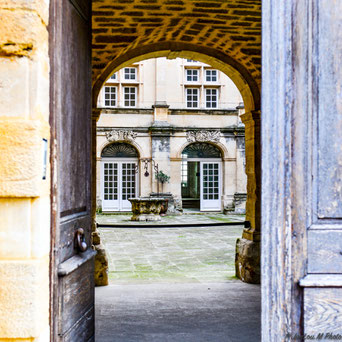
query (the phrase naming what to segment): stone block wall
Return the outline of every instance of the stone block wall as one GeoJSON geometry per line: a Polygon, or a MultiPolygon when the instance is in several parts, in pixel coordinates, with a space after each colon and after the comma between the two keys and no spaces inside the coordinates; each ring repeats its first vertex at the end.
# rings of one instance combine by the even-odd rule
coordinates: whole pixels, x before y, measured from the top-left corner
{"type": "Polygon", "coordinates": [[[0,16],[1,20],[0,35],[0,206],[0,341],[49,341],[49,264],[50,242],[50,190],[49,153],[49,84],[48,23],[49,1],[37,0],[30,1],[20,0],[16,1],[0,0],[0,16]],[[44,149],[47,150],[46,160],[48,165],[44,165],[44,149]]]}

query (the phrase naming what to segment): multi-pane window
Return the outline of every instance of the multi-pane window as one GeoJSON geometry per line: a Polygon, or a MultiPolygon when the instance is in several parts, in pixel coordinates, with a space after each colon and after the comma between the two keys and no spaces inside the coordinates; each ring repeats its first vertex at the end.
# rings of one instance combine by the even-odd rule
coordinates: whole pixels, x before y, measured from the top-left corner
{"type": "Polygon", "coordinates": [[[129,68],[124,68],[124,79],[127,80],[136,80],[137,78],[137,68],[133,67],[127,67],[129,68]]]}
{"type": "Polygon", "coordinates": [[[186,100],[187,108],[198,108],[199,102],[199,89],[197,88],[186,88],[186,100]]]}
{"type": "Polygon", "coordinates": [[[188,163],[186,159],[184,158],[188,157],[186,155],[182,155],[182,159],[183,159],[181,163],[181,181],[182,187],[186,187],[187,186],[188,178],[188,163]]]}
{"type": "Polygon", "coordinates": [[[209,88],[205,89],[205,98],[206,108],[217,108],[218,106],[218,90],[215,88],[209,88]]]}
{"type": "Polygon", "coordinates": [[[130,198],[134,198],[136,194],[136,164],[134,163],[122,163],[122,198],[123,200],[127,200],[130,198]]]}
{"type": "Polygon", "coordinates": [[[104,163],[104,200],[117,200],[118,198],[118,164],[116,163],[104,163]]]}
{"type": "Polygon", "coordinates": [[[124,106],[127,107],[134,107],[136,106],[137,96],[137,87],[124,87],[124,106]]]}
{"type": "Polygon", "coordinates": [[[191,59],[187,59],[187,62],[194,63],[196,63],[199,62],[191,59]]]}
{"type": "Polygon", "coordinates": [[[197,69],[186,69],[186,80],[189,82],[197,82],[199,79],[199,70],[197,69]]]}
{"type": "Polygon", "coordinates": [[[117,80],[117,74],[115,73],[113,73],[110,78],[110,80],[117,80]]]}
{"type": "Polygon", "coordinates": [[[105,107],[114,107],[116,106],[117,96],[117,88],[113,86],[105,86],[104,89],[104,103],[105,107]]]}
{"type": "Polygon", "coordinates": [[[215,164],[204,163],[203,166],[203,199],[206,200],[215,200],[219,199],[219,166],[216,162],[215,164]]]}
{"type": "Polygon", "coordinates": [[[217,82],[218,79],[217,74],[217,70],[212,69],[208,69],[206,70],[205,71],[205,78],[206,82],[217,82]]]}

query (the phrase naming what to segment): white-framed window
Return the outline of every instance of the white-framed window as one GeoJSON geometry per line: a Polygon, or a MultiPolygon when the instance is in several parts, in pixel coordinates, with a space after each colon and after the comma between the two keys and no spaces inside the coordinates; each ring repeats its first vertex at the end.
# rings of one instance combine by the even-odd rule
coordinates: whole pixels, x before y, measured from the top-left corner
{"type": "Polygon", "coordinates": [[[205,72],[205,81],[208,82],[217,82],[218,80],[218,74],[217,70],[213,69],[206,69],[205,72]]]}
{"type": "Polygon", "coordinates": [[[124,79],[127,80],[131,80],[129,81],[136,80],[137,80],[137,68],[135,67],[126,67],[128,68],[124,68],[124,79]]]}
{"type": "Polygon", "coordinates": [[[217,108],[218,106],[218,89],[214,88],[206,88],[205,91],[205,102],[206,108],[217,108]]]}
{"type": "Polygon", "coordinates": [[[186,81],[189,82],[198,82],[199,80],[199,70],[197,69],[185,69],[186,73],[186,81]]]}
{"type": "Polygon", "coordinates": [[[182,155],[181,170],[181,185],[182,187],[186,187],[188,182],[188,163],[186,159],[187,157],[187,155],[182,155]]]}
{"type": "Polygon", "coordinates": [[[137,103],[137,87],[125,87],[123,88],[124,96],[124,106],[127,107],[136,107],[137,103]]]}
{"type": "Polygon", "coordinates": [[[186,88],[186,102],[187,108],[198,108],[199,104],[199,89],[197,88],[186,88]]]}
{"type": "Polygon", "coordinates": [[[104,89],[104,106],[107,107],[116,107],[117,105],[117,87],[113,86],[105,86],[104,89]]]}
{"type": "Polygon", "coordinates": [[[117,80],[117,73],[113,73],[110,77],[109,80],[117,80]]]}

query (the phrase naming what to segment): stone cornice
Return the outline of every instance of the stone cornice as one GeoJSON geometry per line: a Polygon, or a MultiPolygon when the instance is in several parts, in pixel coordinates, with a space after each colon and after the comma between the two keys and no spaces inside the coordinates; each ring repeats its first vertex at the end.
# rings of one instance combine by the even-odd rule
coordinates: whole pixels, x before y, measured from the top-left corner
{"type": "MultiPolygon", "coordinates": [[[[243,137],[245,132],[245,127],[243,126],[221,127],[206,128],[200,127],[183,127],[169,126],[167,127],[162,127],[162,129],[174,132],[185,132],[190,130],[193,131],[198,131],[205,130],[205,129],[213,131],[218,130],[223,134],[232,134],[236,136],[243,137]]],[[[150,127],[97,127],[97,132],[105,133],[115,129],[127,130],[131,130],[137,132],[144,132],[146,133],[150,131],[150,127]]],[[[156,130],[157,127],[153,127],[152,130],[156,130]]]]}
{"type": "MultiPolygon", "coordinates": [[[[188,109],[169,109],[169,115],[217,115],[238,116],[238,110],[232,109],[223,110],[217,109],[188,109]]],[[[149,115],[153,115],[154,111],[150,108],[99,108],[100,114],[110,114],[114,115],[121,114],[136,114],[149,115]]],[[[157,108],[161,108],[166,107],[161,105],[153,105],[157,108]]]]}

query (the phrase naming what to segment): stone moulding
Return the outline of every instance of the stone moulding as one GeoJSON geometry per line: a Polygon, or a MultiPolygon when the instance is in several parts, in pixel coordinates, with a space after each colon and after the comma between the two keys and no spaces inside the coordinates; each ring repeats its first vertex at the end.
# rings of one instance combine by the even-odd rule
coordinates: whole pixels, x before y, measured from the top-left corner
{"type": "Polygon", "coordinates": [[[137,133],[131,130],[113,130],[109,132],[104,133],[106,134],[106,137],[109,142],[122,141],[132,141],[136,139],[137,135],[137,133]]]}
{"type": "Polygon", "coordinates": [[[218,130],[202,130],[198,131],[187,131],[186,134],[186,138],[188,142],[219,142],[221,137],[220,136],[220,131],[218,130]]]}

